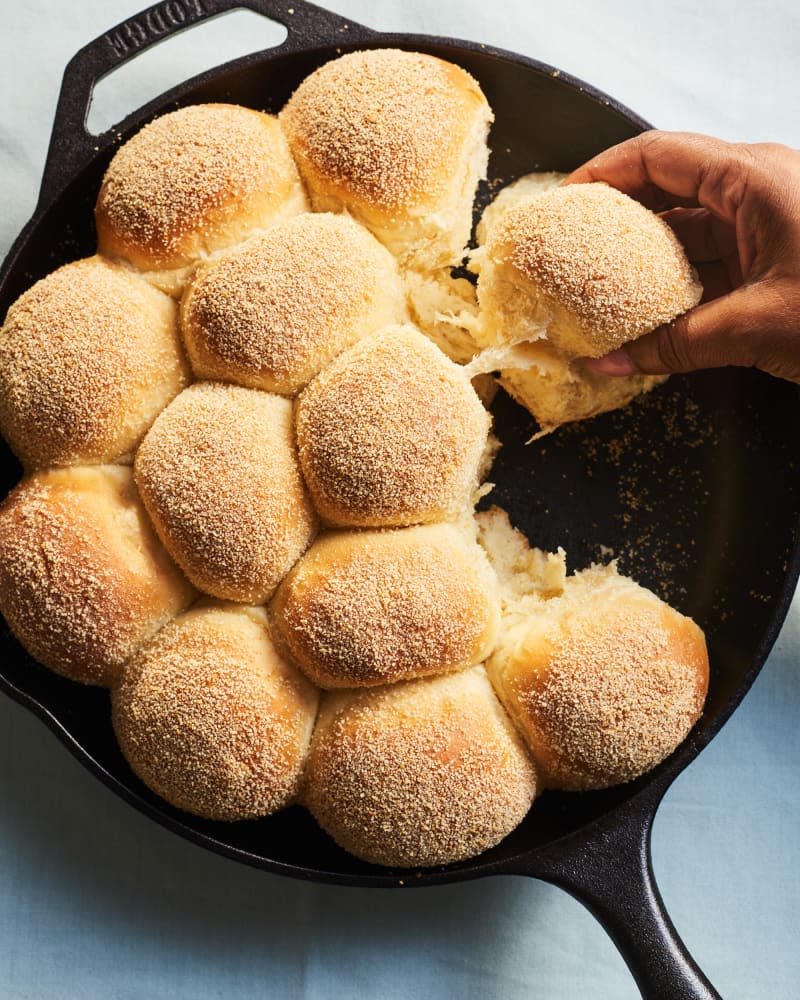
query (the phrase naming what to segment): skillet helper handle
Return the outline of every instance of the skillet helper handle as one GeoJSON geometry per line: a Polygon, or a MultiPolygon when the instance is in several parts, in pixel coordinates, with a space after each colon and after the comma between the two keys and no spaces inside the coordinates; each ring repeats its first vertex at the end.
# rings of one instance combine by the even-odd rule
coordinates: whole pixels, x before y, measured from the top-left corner
{"type": "Polygon", "coordinates": [[[721,1000],[720,996],[696,964],[681,940],[666,910],[654,877],[650,848],[652,824],[658,803],[658,798],[645,815],[630,814],[600,822],[589,837],[576,837],[573,845],[560,840],[553,853],[538,857],[534,867],[524,872],[563,888],[585,905],[606,929],[632,973],[644,1000],[721,1000]]]}
{"type": "Polygon", "coordinates": [[[286,40],[275,51],[290,52],[317,44],[329,45],[337,41],[366,40],[375,34],[370,29],[340,17],[304,0],[163,0],[120,23],[79,50],[65,68],[39,196],[39,207],[53,200],[69,180],[95,156],[101,144],[85,127],[94,87],[100,79],[143,51],[196,24],[236,9],[249,9],[285,26],[288,32],[286,40]]]}

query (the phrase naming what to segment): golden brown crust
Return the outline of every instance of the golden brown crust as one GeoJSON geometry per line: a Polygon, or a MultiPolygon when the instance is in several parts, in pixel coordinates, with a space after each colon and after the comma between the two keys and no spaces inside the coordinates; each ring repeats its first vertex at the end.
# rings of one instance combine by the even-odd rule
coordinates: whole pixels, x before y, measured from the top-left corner
{"type": "Polygon", "coordinates": [[[495,645],[499,623],[497,583],[480,546],[453,525],[432,525],[384,531],[334,532],[322,536],[290,572],[277,591],[270,610],[275,627],[296,662],[312,680],[324,688],[367,687],[461,669],[482,662],[495,645]]]}
{"type": "Polygon", "coordinates": [[[375,206],[389,213],[436,201],[446,191],[461,157],[465,140],[477,110],[487,105],[477,82],[459,66],[425,54],[389,49],[353,52],[323,65],[303,81],[279,115],[303,174],[313,191],[318,187],[340,196],[343,202],[375,206]]]}
{"type": "Polygon", "coordinates": [[[601,183],[556,187],[506,212],[491,231],[485,253],[494,267],[482,265],[478,299],[491,306],[491,281],[502,274],[502,281],[517,285],[531,297],[530,314],[537,303],[548,314],[547,339],[570,357],[583,356],[598,357],[676,317],[697,303],[703,291],[679,241],[663,220],[626,195],[601,183]]]}
{"type": "Polygon", "coordinates": [[[521,822],[536,794],[536,774],[523,745],[494,696],[481,667],[454,674],[365,691],[325,694],[313,738],[304,784],[303,800],[322,827],[346,850],[367,862],[400,867],[428,866],[455,862],[475,855],[499,842],[521,822]]]}
{"type": "Polygon", "coordinates": [[[99,193],[95,213],[100,252],[122,260],[144,273],[181,269],[307,207],[301,183],[277,118],[247,108],[224,104],[193,105],[156,118],[120,147],[108,167],[99,193]]]}
{"type": "Polygon", "coordinates": [[[182,331],[194,372],[200,378],[223,380],[282,394],[294,395],[340,352],[371,331],[406,318],[403,294],[394,258],[362,227],[346,216],[303,214],[250,241],[205,268],[192,285],[182,303],[182,331]]]}
{"type": "Polygon", "coordinates": [[[366,338],[335,360],[299,395],[296,406],[296,431],[301,465],[317,509],[329,523],[346,526],[399,526],[454,518],[471,505],[491,420],[462,371],[413,327],[390,327],[366,338]]]}
{"type": "Polygon", "coordinates": [[[470,233],[472,204],[478,180],[485,176],[487,156],[486,135],[493,115],[478,84],[463,68],[428,55],[391,49],[353,52],[325,64],[304,80],[281,113],[281,121],[316,210],[347,211],[364,224],[398,256],[412,256],[441,264],[457,264],[470,233]]]}
{"type": "Polygon", "coordinates": [[[118,685],[112,690],[112,717],[119,744],[133,770],[152,790],[178,808],[215,821],[263,817],[287,805],[295,798],[319,700],[316,691],[296,670],[279,658],[270,640],[263,609],[213,604],[194,609],[168,625],[126,668],[118,685]]]}
{"type": "Polygon", "coordinates": [[[189,376],[177,329],[177,312],[174,301],[127,271],[96,256],[65,265],[31,287],[10,308],[0,334],[0,429],[27,469],[56,465],[108,462],[128,458],[158,413],[186,384],[189,376]]]}
{"type": "Polygon", "coordinates": [[[0,609],[12,631],[35,659],[62,675],[87,684],[109,685],[125,663],[161,626],[186,607],[194,595],[191,588],[159,544],[137,497],[130,468],[110,466],[66,469],[34,474],[21,482],[0,507],[0,609]]]}
{"type": "Polygon", "coordinates": [[[540,609],[509,630],[487,665],[495,689],[528,743],[546,786],[570,790],[600,788],[631,780],[653,768],[681,743],[701,714],[708,684],[708,660],[703,633],[696,624],[632,581],[616,575],[610,567],[596,567],[568,579],[563,596],[543,603],[540,609]]]}
{"type": "Polygon", "coordinates": [[[264,602],[312,540],[317,521],[300,475],[292,434],[290,402],[278,396],[219,383],[196,383],[177,397],[151,428],[136,456],[135,476],[143,501],[167,550],[197,588],[220,598],[257,604],[264,602]]]}

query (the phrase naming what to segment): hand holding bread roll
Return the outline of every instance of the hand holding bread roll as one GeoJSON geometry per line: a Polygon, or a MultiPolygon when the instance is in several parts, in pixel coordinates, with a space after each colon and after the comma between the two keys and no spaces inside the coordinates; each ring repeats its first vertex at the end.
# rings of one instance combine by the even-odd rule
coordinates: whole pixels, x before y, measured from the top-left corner
{"type": "Polygon", "coordinates": [[[475,339],[483,350],[467,369],[473,373],[499,369],[501,385],[534,415],[544,432],[562,423],[614,409],[657,384],[655,378],[637,374],[622,382],[586,370],[578,359],[598,357],[686,311],[698,302],[703,290],[678,240],[664,221],[629,197],[603,184],[558,186],[512,206],[485,229],[487,242],[479,255],[478,297],[480,310],[475,339]]]}
{"type": "Polygon", "coordinates": [[[603,152],[571,174],[570,183],[604,182],[620,189],[665,216],[701,275],[705,289],[702,305],[589,365],[597,373],[621,379],[639,373],[659,374],[733,365],[756,367],[778,377],[800,383],[800,354],[797,318],[800,300],[800,152],[778,143],[732,143],[704,135],[653,130],[603,152]]]}

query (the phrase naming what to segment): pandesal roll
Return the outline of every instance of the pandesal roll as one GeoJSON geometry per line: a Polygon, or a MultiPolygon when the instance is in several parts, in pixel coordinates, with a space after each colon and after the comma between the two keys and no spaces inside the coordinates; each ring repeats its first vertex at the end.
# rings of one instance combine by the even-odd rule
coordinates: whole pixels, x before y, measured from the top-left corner
{"type": "Polygon", "coordinates": [[[130,468],[119,466],[94,466],[38,472],[22,480],[0,507],[0,609],[14,635],[36,660],[67,678],[89,684],[108,685],[117,677],[124,663],[160,628],[189,604],[195,593],[159,543],[136,493],[130,468]]]}
{"type": "Polygon", "coordinates": [[[366,337],[323,370],[296,400],[296,430],[300,463],[316,508],[328,523],[341,526],[382,527],[455,519],[472,505],[487,445],[490,418],[462,370],[412,326],[394,326],[366,337]]]}
{"type": "Polygon", "coordinates": [[[278,588],[270,608],[274,628],[294,660],[313,681],[324,688],[373,686],[460,669],[482,662],[495,645],[500,624],[496,580],[483,550],[465,530],[456,525],[440,524],[379,531],[336,531],[323,534],[297,563],[278,588]]]}
{"type": "Polygon", "coordinates": [[[418,867],[447,864],[475,856],[499,842],[517,826],[529,809],[537,790],[536,772],[520,739],[492,691],[482,667],[365,691],[330,692],[323,696],[305,776],[302,799],[324,830],[344,849],[364,861],[387,866],[418,867]]]}
{"type": "Polygon", "coordinates": [[[178,808],[208,819],[229,821],[264,817],[291,803],[296,795],[317,709],[318,693],[298,671],[279,657],[270,639],[264,609],[213,602],[197,606],[165,627],[127,667],[112,691],[112,720],[120,747],[134,772],[151,790],[178,808]]]}
{"type": "Polygon", "coordinates": [[[256,237],[202,269],[184,297],[182,308],[182,331],[193,370],[199,378],[216,379],[287,395],[293,395],[343,350],[375,330],[406,318],[403,290],[393,257],[368,231],[345,215],[306,213],[275,227],[262,237],[256,237]]]}
{"type": "Polygon", "coordinates": [[[155,422],[138,451],[135,463],[136,481],[144,503],[167,550],[198,589],[222,599],[262,604],[310,543],[316,530],[316,518],[300,474],[293,437],[291,402],[279,396],[220,383],[197,383],[182,392],[155,422]]]}
{"type": "Polygon", "coordinates": [[[177,328],[177,308],[171,299],[126,270],[96,256],[65,265],[38,282],[11,305],[0,333],[0,430],[27,470],[59,465],[129,461],[136,446],[157,415],[190,379],[177,328]]]}
{"type": "Polygon", "coordinates": [[[499,369],[503,386],[532,412],[544,430],[622,405],[664,379],[642,376],[614,379],[588,373],[576,359],[601,356],[669,321],[697,304],[703,290],[676,236],[662,219],[624,194],[603,184],[557,186],[514,205],[493,222],[486,235],[487,243],[479,255],[478,299],[481,317],[475,335],[482,352],[469,366],[470,373],[499,369]]]}
{"type": "Polygon", "coordinates": [[[279,116],[316,211],[346,211],[365,225],[399,258],[420,268],[457,264],[463,255],[472,225],[472,206],[478,181],[486,176],[488,153],[486,138],[493,114],[477,82],[463,68],[429,55],[388,48],[348,53],[321,66],[301,83],[279,116]]]}
{"type": "MultiPolygon", "coordinates": [[[[630,579],[619,574],[615,564],[593,566],[563,579],[563,589],[536,594],[536,587],[518,587],[518,600],[506,598],[501,639],[487,663],[487,671],[497,694],[524,737],[546,787],[568,790],[598,789],[632,780],[652,769],[678,747],[700,717],[708,687],[709,665],[704,635],[697,624],[630,579]]],[[[529,574],[531,568],[518,561],[522,573],[529,574]]],[[[551,571],[550,582],[558,579],[551,571]]]]}
{"type": "Polygon", "coordinates": [[[479,302],[486,313],[485,338],[499,344],[538,338],[526,335],[525,326],[541,322],[539,336],[570,356],[598,357],[674,318],[697,303],[703,290],[677,238],[664,220],[625,194],[600,183],[556,187],[507,211],[490,232],[478,287],[479,302]]]}
{"type": "Polygon", "coordinates": [[[146,279],[170,294],[179,295],[196,263],[308,208],[304,190],[277,118],[248,108],[229,104],[202,104],[185,107],[154,119],[119,148],[105,173],[94,211],[100,252],[139,271],[146,279]]]}

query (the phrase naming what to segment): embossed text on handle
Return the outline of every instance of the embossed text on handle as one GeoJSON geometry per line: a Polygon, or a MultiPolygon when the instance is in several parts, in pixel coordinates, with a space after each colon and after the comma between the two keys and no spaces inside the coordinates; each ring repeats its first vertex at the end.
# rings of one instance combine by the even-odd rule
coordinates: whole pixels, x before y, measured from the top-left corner
{"type": "Polygon", "coordinates": [[[117,57],[122,58],[171,30],[199,19],[208,13],[204,0],[165,0],[165,2],[139,16],[133,17],[105,36],[107,42],[117,57]]]}

